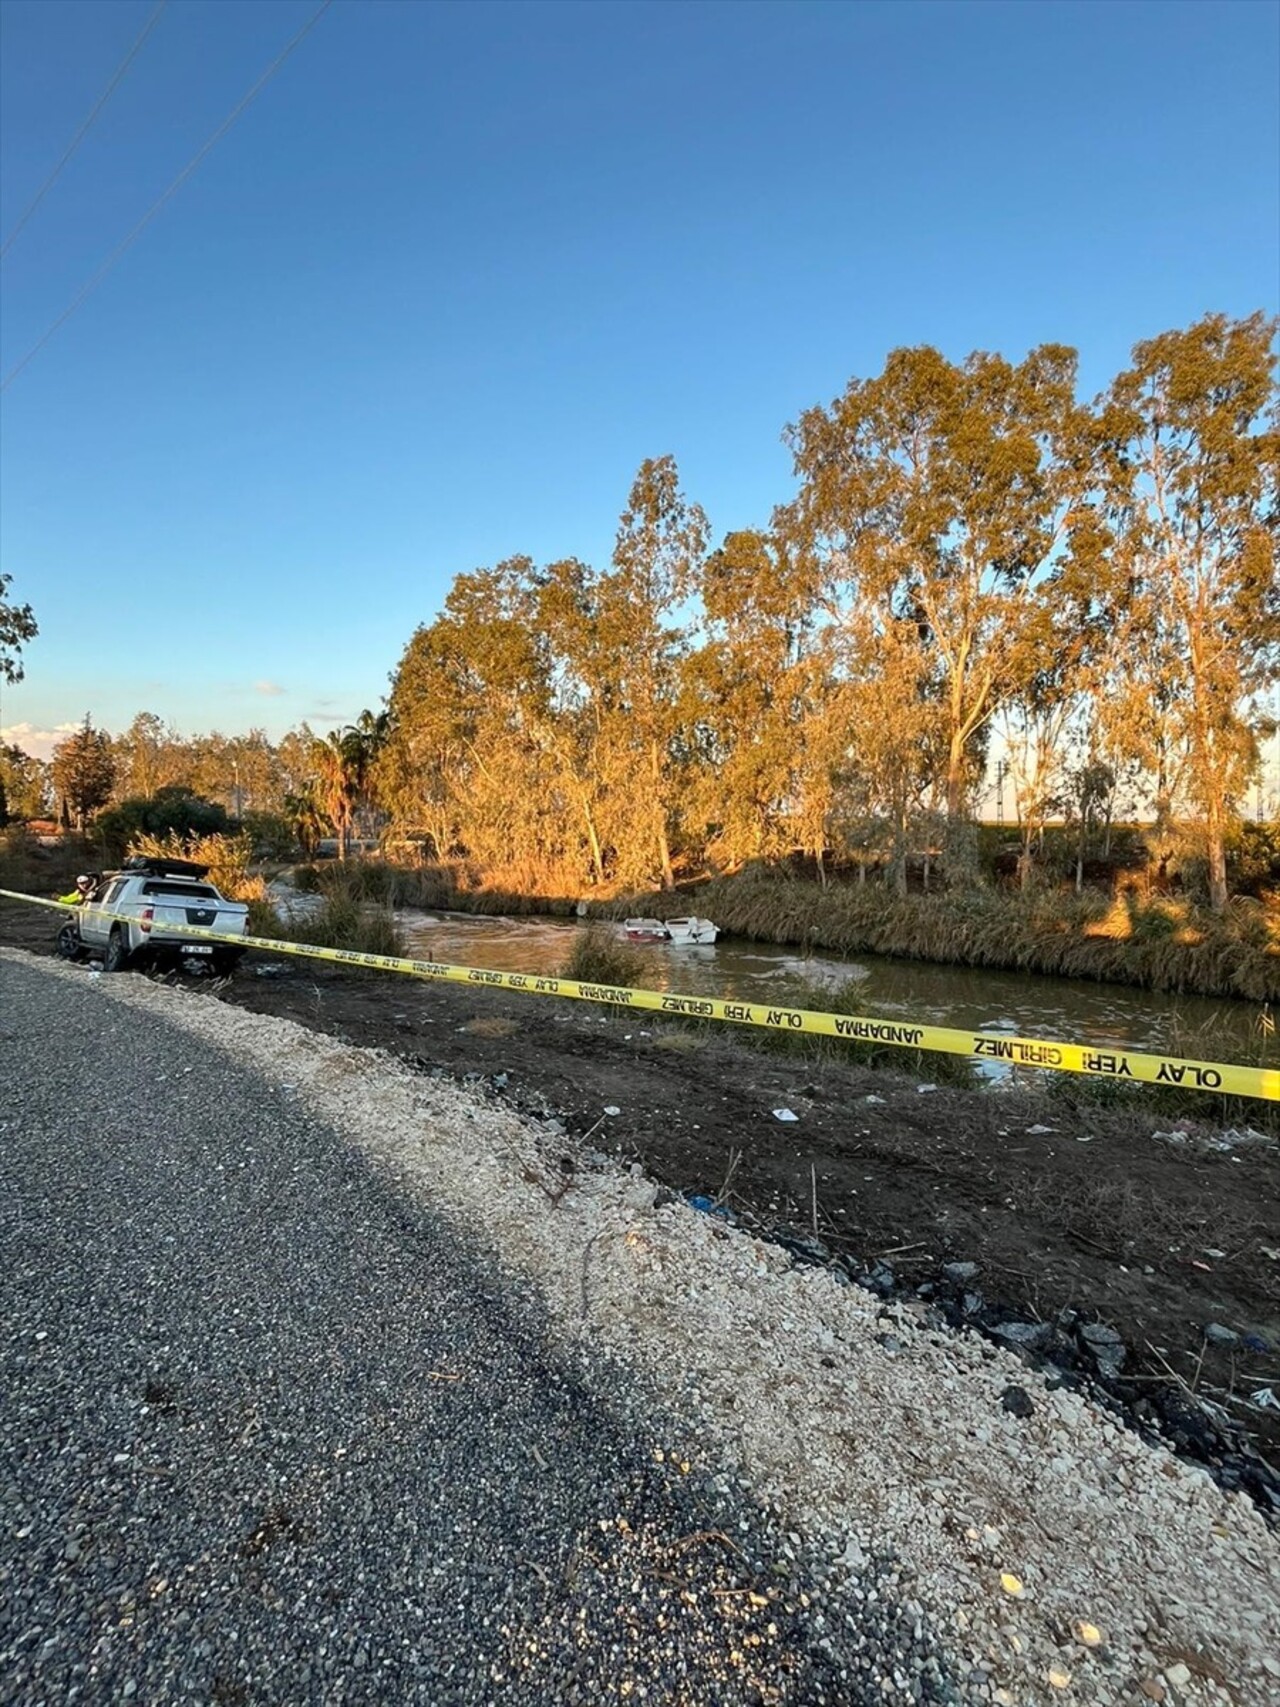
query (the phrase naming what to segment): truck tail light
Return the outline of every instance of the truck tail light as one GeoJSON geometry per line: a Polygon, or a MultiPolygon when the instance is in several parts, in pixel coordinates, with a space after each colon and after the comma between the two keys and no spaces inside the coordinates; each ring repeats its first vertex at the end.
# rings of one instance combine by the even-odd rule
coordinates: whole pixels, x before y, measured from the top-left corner
{"type": "Polygon", "coordinates": [[[141,930],[145,933],[150,931],[154,917],[154,907],[147,907],[142,910],[139,922],[141,930]]]}

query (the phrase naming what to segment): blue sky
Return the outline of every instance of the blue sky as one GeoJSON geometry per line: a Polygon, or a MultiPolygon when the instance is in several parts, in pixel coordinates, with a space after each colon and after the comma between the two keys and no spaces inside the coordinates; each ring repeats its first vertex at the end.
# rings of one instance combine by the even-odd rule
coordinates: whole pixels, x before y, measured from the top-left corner
{"type": "MultiPolygon", "coordinates": [[[[410,632],[436,612],[453,574],[519,552],[603,561],[640,459],[670,451],[717,533],[762,522],[791,488],[783,425],[903,344],[933,341],[951,355],[1062,340],[1080,347],[1085,390],[1104,385],[1137,339],[1216,310],[1275,308],[1280,288],[1280,8],[1258,3],[1010,3],[456,4],[340,0],[95,293],[5,392],[0,419],[0,564],[41,622],[22,686],[4,691],[0,722],[34,750],[85,712],[114,729],[144,707],[188,730],[346,720],[379,700],[410,632]]],[[[172,0],[92,132],[3,261],[0,365],[7,374],[314,10],[317,0],[172,0]]],[[[0,10],[0,231],[6,236],[150,14],[154,0],[8,0],[0,10]]]]}

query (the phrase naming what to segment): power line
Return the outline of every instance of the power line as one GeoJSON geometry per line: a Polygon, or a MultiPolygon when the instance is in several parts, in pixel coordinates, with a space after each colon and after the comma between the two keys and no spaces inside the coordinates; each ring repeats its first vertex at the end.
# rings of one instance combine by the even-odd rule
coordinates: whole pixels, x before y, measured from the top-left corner
{"type": "Polygon", "coordinates": [[[0,248],[0,260],[2,260],[78,148],[156,25],[169,0],[160,0],[105,89],[73,137],[67,148],[46,178],[0,248]]]}
{"type": "Polygon", "coordinates": [[[0,386],[2,394],[99,285],[119,260],[232,126],[335,1],[322,0],[322,3],[168,187],[106,259],[69,305],[5,377],[0,386]]]}

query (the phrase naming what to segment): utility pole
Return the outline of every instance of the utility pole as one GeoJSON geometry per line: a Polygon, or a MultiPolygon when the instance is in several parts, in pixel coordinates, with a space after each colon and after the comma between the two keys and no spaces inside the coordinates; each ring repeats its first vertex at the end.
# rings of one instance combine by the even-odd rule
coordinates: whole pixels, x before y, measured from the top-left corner
{"type": "Polygon", "coordinates": [[[1008,771],[1008,762],[1004,758],[997,761],[996,774],[996,786],[997,790],[996,805],[996,822],[999,827],[1004,825],[1004,800],[1003,791],[1004,779],[1008,771]]]}

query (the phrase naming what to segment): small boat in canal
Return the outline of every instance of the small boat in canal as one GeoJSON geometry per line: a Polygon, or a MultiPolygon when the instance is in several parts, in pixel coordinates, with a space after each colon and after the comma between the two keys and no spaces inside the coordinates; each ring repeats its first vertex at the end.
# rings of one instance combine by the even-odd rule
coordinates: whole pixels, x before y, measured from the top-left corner
{"type": "Polygon", "coordinates": [[[624,931],[629,940],[639,942],[662,942],[673,946],[692,945],[708,945],[714,943],[718,934],[718,927],[710,920],[692,916],[661,921],[655,918],[629,918],[624,923],[624,931]]]}

